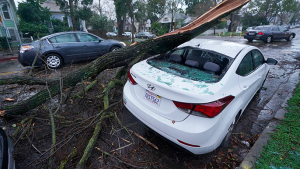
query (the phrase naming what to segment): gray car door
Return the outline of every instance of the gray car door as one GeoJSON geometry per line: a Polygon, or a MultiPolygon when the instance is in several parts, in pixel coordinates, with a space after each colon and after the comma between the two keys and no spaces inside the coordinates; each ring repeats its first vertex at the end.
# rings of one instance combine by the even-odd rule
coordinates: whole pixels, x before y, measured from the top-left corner
{"type": "Polygon", "coordinates": [[[282,33],[277,26],[276,27],[272,27],[271,30],[273,37],[273,39],[281,39],[282,37],[282,33]]]}
{"type": "Polygon", "coordinates": [[[76,39],[73,33],[65,33],[67,34],[63,34],[55,36],[56,37],[49,38],[49,40],[52,44],[55,51],[57,51],[63,58],[65,62],[67,62],[78,61],[82,53],[80,44],[79,43],[76,39]]]}
{"type": "Polygon", "coordinates": [[[104,50],[108,47],[104,45],[103,44],[99,38],[90,34],[84,33],[76,33],[77,36],[80,41],[79,43],[81,44],[82,51],[82,55],[80,59],[85,60],[94,59],[104,54],[106,50],[104,50]]]}

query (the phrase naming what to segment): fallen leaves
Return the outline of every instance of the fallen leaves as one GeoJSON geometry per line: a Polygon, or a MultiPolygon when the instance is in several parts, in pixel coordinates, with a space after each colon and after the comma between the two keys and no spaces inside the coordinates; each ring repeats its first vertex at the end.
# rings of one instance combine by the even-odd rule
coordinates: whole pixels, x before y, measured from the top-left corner
{"type": "Polygon", "coordinates": [[[3,117],[5,113],[6,110],[0,110],[0,116],[3,117]]]}

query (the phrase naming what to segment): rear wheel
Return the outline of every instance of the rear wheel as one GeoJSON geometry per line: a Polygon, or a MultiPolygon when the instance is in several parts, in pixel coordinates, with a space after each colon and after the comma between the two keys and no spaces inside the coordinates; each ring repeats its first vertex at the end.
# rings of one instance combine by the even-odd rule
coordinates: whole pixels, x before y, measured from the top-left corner
{"type": "Polygon", "coordinates": [[[56,69],[62,66],[62,59],[59,55],[55,54],[49,54],[48,56],[47,54],[45,61],[48,67],[54,69],[56,69]]]}
{"type": "Polygon", "coordinates": [[[240,114],[241,113],[238,113],[232,122],[229,128],[228,129],[227,135],[226,135],[221,144],[220,147],[226,147],[228,144],[230,140],[233,130],[235,127],[240,114]]]}
{"type": "Polygon", "coordinates": [[[253,39],[248,39],[247,38],[248,42],[253,42],[253,39]]]}
{"type": "Polygon", "coordinates": [[[291,35],[285,40],[290,41],[293,39],[293,35],[291,35]]]}
{"type": "Polygon", "coordinates": [[[270,36],[269,35],[265,41],[266,43],[270,43],[272,41],[272,37],[270,36]]]}

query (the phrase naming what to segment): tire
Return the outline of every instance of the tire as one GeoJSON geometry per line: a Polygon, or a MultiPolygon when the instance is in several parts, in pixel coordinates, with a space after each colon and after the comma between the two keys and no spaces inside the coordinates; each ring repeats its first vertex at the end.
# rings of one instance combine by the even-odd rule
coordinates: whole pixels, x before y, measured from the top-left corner
{"type": "Polygon", "coordinates": [[[121,48],[117,46],[113,46],[110,50],[110,52],[115,51],[121,48]]]}
{"type": "Polygon", "coordinates": [[[247,38],[248,42],[253,42],[253,39],[248,39],[247,38]]]}
{"type": "Polygon", "coordinates": [[[62,61],[63,63],[61,56],[60,56],[57,54],[48,54],[45,59],[46,64],[49,68],[56,69],[61,67],[62,65],[62,61]]]}
{"type": "Polygon", "coordinates": [[[291,35],[285,40],[290,41],[293,39],[293,35],[291,35]]]}
{"type": "Polygon", "coordinates": [[[266,43],[270,43],[272,41],[272,37],[270,36],[269,35],[265,41],[266,43]]]}
{"type": "Polygon", "coordinates": [[[239,112],[236,116],[228,129],[228,131],[220,146],[221,147],[226,147],[230,141],[231,136],[234,129],[238,120],[240,114],[239,112]]]}

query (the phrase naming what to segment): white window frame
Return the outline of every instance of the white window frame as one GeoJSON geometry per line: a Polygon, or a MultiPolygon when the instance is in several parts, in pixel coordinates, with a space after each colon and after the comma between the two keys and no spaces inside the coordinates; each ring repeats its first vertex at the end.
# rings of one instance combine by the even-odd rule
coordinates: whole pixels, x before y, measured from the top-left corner
{"type": "Polygon", "coordinates": [[[62,20],[63,23],[65,17],[66,18],[67,18],[68,26],[69,27],[70,27],[69,18],[68,17],[64,16],[61,16],[62,20]]]}
{"type": "Polygon", "coordinates": [[[16,29],[14,28],[6,28],[6,35],[7,33],[8,37],[12,38],[11,37],[9,30],[11,30],[9,29],[14,30],[15,35],[16,39],[15,41],[10,41],[13,42],[19,42],[20,41],[17,33],[18,33],[16,29]]]}
{"type": "Polygon", "coordinates": [[[3,6],[1,8],[2,20],[12,20],[12,18],[9,4],[7,3],[3,4],[3,6]],[[11,19],[7,19],[5,18],[3,8],[5,4],[7,7],[7,11],[10,18],[11,19]]]}

